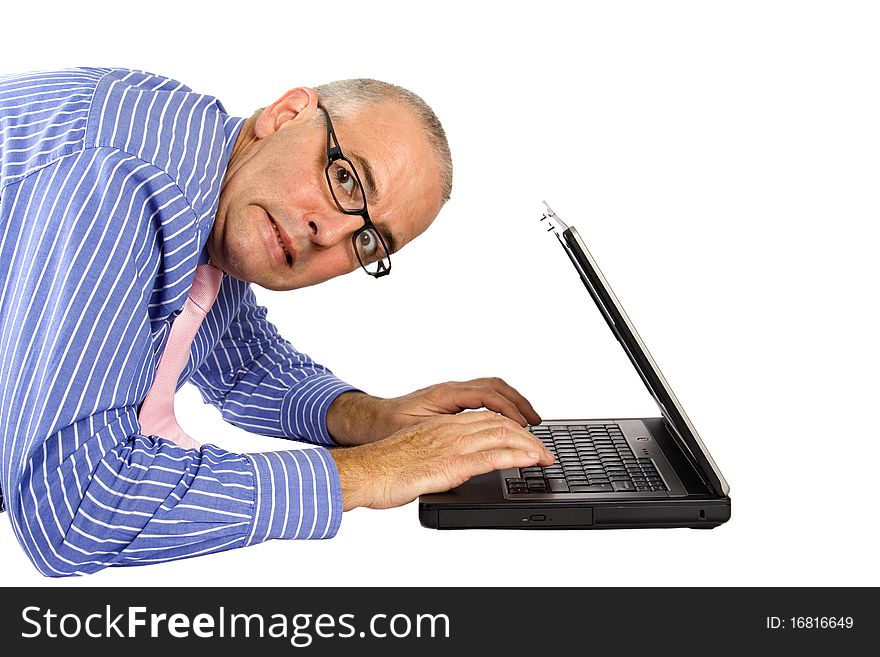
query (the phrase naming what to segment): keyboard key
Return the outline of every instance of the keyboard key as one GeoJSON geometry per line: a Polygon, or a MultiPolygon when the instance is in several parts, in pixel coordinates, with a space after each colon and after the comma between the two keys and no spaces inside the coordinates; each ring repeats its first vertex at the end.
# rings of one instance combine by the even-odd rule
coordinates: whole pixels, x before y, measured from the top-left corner
{"type": "Polygon", "coordinates": [[[618,492],[623,491],[632,491],[636,489],[632,482],[628,481],[617,481],[612,478],[611,484],[613,488],[613,490],[618,492]]]}
{"type": "Polygon", "coordinates": [[[572,493],[578,492],[595,493],[609,492],[613,490],[610,484],[598,484],[594,485],[571,485],[569,488],[572,493]]]}
{"type": "Polygon", "coordinates": [[[565,480],[561,479],[549,479],[548,482],[548,488],[550,492],[569,492],[569,487],[565,480]]]}

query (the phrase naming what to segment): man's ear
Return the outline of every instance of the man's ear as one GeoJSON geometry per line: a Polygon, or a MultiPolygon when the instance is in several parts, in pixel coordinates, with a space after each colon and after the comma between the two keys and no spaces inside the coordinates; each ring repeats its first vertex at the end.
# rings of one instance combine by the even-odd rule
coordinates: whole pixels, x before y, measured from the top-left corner
{"type": "Polygon", "coordinates": [[[306,87],[298,87],[289,90],[273,103],[264,109],[258,117],[254,127],[256,138],[264,138],[280,129],[283,124],[294,119],[302,113],[309,114],[317,109],[317,93],[314,89],[306,87]]]}

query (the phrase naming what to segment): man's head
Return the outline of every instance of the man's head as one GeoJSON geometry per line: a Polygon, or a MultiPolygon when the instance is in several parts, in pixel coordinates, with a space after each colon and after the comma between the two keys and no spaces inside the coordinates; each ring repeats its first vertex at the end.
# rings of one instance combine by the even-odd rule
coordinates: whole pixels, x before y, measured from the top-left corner
{"type": "Polygon", "coordinates": [[[308,286],[360,268],[351,237],[365,225],[361,215],[346,214],[337,207],[327,182],[327,122],[318,102],[329,112],[342,153],[352,162],[364,186],[369,216],[393,253],[426,230],[450,195],[452,171],[451,160],[443,128],[430,108],[415,94],[396,86],[372,80],[347,80],[312,88],[293,88],[249,119],[243,127],[230,158],[208,247],[213,262],[232,276],[278,291],[308,286]]]}

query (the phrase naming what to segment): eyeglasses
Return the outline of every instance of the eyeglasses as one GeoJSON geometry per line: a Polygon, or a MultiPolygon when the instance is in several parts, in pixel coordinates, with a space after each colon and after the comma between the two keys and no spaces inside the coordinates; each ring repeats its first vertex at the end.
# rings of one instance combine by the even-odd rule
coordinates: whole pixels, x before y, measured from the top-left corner
{"type": "Polygon", "coordinates": [[[342,153],[328,111],[319,103],[317,107],[324,112],[327,124],[327,155],[328,161],[325,174],[332,197],[339,210],[345,214],[362,216],[365,225],[352,236],[353,246],[362,268],[371,276],[378,278],[390,273],[391,266],[389,250],[383,238],[371,220],[368,213],[364,188],[357,172],[350,160],[342,153]]]}

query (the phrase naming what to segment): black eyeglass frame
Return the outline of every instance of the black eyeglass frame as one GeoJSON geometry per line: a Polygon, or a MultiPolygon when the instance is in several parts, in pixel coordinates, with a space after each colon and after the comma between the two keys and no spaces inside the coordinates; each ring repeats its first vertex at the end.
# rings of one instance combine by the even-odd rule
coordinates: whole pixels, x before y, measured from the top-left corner
{"type": "Polygon", "coordinates": [[[316,106],[324,113],[327,125],[327,154],[328,162],[325,168],[325,176],[331,196],[338,209],[345,214],[361,216],[364,221],[364,226],[352,235],[352,245],[359,262],[366,273],[376,279],[389,274],[391,269],[390,250],[380,232],[373,223],[368,213],[365,189],[355,166],[343,153],[339,144],[329,113],[319,102],[316,106]],[[336,197],[330,175],[330,169],[334,163],[340,160],[346,162],[354,177],[360,189],[363,200],[363,210],[349,210],[344,208],[336,197]],[[376,261],[378,271],[374,272],[369,270],[361,258],[357,245],[358,236],[371,229],[384,249],[385,258],[381,258],[376,261]]]}

